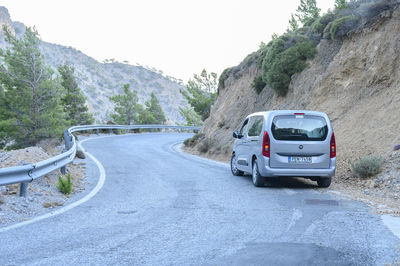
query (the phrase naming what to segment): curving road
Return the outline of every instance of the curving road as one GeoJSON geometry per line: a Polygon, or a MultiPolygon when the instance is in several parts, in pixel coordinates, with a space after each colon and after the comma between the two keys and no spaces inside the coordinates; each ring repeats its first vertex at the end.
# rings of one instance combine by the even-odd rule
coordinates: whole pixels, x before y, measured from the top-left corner
{"type": "MultiPolygon", "coordinates": [[[[233,177],[226,165],[198,159],[176,151],[176,145],[191,135],[174,133],[164,134],[149,134],[116,136],[89,140],[83,145],[105,168],[106,178],[103,188],[90,200],[62,214],[14,229],[7,230],[0,233],[0,265],[203,265],[374,265],[395,264],[400,261],[400,241],[382,222],[380,216],[374,215],[364,204],[335,197],[301,179],[269,182],[262,188],[254,188],[249,177],[233,177]]],[[[96,178],[99,174],[95,165],[88,161],[88,173],[96,178]]]]}

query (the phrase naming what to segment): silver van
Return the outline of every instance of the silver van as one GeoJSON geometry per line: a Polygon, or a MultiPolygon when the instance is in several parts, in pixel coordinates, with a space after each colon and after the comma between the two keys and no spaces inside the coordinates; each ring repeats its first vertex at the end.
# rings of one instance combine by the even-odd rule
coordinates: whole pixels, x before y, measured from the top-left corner
{"type": "Polygon", "coordinates": [[[332,178],[335,174],[336,162],[336,147],[334,133],[329,118],[325,113],[313,111],[297,110],[279,110],[254,113],[248,116],[243,123],[239,131],[234,131],[233,136],[235,139],[231,161],[231,170],[233,175],[238,176],[247,173],[252,175],[252,181],[255,186],[262,186],[264,183],[264,177],[302,177],[317,181],[319,187],[329,187],[331,183],[332,178]]]}

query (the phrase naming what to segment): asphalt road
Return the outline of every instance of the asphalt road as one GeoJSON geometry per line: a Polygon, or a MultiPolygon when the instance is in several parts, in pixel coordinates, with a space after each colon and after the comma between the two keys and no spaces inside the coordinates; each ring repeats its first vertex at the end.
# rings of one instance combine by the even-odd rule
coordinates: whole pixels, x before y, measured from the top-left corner
{"type": "MultiPolygon", "coordinates": [[[[253,187],[250,176],[240,177],[232,176],[227,166],[197,159],[176,151],[174,144],[187,138],[188,134],[169,133],[117,136],[106,138],[92,139],[84,143],[84,147],[102,163],[106,173],[106,180],[101,190],[90,200],[62,214],[27,225],[0,233],[0,265],[200,265],[376,265],[395,264],[400,262],[400,241],[382,222],[380,216],[374,215],[364,204],[339,198],[300,179],[269,182],[262,188],[253,187]]],[[[88,172],[95,180],[99,173],[95,165],[88,161],[88,172]]]]}

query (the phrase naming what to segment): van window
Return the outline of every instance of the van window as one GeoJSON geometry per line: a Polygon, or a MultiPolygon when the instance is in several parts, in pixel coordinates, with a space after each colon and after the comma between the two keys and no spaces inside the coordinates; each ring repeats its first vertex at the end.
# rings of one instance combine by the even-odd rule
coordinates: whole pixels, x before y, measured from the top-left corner
{"type": "Polygon", "coordinates": [[[250,124],[249,122],[248,136],[251,137],[258,136],[261,134],[263,123],[263,117],[261,116],[253,116],[255,117],[251,117],[250,124]]]}
{"type": "Polygon", "coordinates": [[[280,115],[282,116],[277,116],[273,119],[272,128],[272,133],[274,138],[278,140],[291,140],[314,141],[322,141],[326,139],[328,133],[328,129],[327,124],[324,118],[319,116],[305,115],[280,115]]]}
{"type": "Polygon", "coordinates": [[[243,124],[239,132],[239,134],[244,135],[245,134],[245,130],[248,122],[250,120],[246,119],[243,124]]]}

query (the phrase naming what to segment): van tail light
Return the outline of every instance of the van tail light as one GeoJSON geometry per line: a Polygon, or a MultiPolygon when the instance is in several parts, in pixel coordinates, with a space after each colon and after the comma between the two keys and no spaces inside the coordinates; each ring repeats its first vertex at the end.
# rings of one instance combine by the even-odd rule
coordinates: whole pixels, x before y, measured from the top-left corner
{"type": "Polygon", "coordinates": [[[335,158],[336,156],[336,146],[334,133],[332,133],[330,144],[330,158],[335,158]]]}
{"type": "Polygon", "coordinates": [[[263,156],[268,157],[269,159],[270,155],[270,139],[268,133],[266,131],[264,132],[263,141],[262,152],[263,156]]]}

